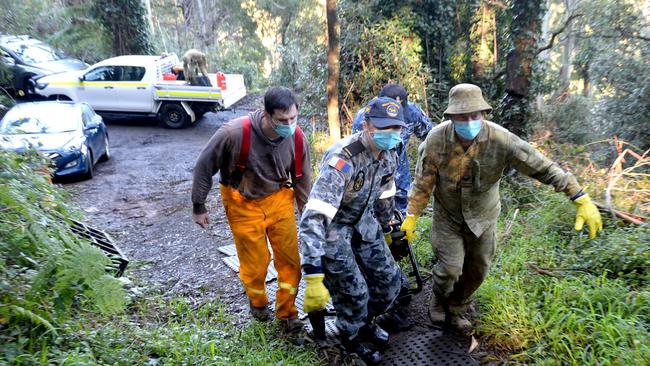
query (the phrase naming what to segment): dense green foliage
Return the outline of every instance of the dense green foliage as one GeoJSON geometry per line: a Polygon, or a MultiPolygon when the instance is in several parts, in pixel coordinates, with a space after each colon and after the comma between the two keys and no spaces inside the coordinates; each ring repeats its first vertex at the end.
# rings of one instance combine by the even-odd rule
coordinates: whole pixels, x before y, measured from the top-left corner
{"type": "Polygon", "coordinates": [[[34,352],[40,349],[47,354],[47,344],[56,341],[58,335],[65,332],[65,324],[79,311],[113,314],[122,311],[125,301],[125,293],[119,281],[105,272],[105,268],[111,262],[101,251],[73,234],[64,218],[76,214],[66,206],[64,194],[49,183],[49,172],[42,170],[48,163],[36,154],[21,155],[0,151],[0,232],[2,236],[0,243],[0,297],[2,301],[0,308],[0,343],[6,362],[18,362],[22,354],[34,352]]]}
{"type": "Polygon", "coordinates": [[[376,17],[365,9],[355,2],[342,2],[341,8],[341,17],[349,21],[342,22],[341,75],[342,81],[341,90],[346,99],[346,104],[349,109],[348,113],[353,115],[357,109],[366,103],[373,97],[377,96],[384,84],[390,81],[402,83],[410,92],[410,100],[421,101],[425,98],[422,94],[426,87],[430,72],[422,62],[421,57],[423,49],[419,38],[410,31],[411,15],[406,9],[387,18],[376,17]],[[354,18],[357,22],[350,22],[354,18]]]}
{"type": "Polygon", "coordinates": [[[145,55],[152,54],[154,50],[151,43],[149,26],[146,20],[145,8],[141,0],[102,0],[95,1],[92,7],[92,13],[100,22],[104,28],[104,33],[112,36],[112,52],[114,56],[135,54],[137,55],[141,54],[145,55]]]}

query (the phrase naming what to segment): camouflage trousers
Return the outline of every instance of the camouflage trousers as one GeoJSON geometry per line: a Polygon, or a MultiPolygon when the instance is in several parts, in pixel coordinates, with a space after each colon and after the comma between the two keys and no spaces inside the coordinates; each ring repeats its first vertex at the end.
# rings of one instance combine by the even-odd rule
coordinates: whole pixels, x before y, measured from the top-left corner
{"type": "Polygon", "coordinates": [[[465,223],[459,224],[452,221],[449,217],[439,210],[434,210],[432,233],[432,245],[438,259],[433,268],[433,291],[439,303],[448,305],[450,312],[459,314],[465,312],[471,301],[471,296],[480,286],[487,276],[496,248],[496,221],[491,225],[478,237],[473,233],[465,223]]]}
{"type": "Polygon", "coordinates": [[[355,231],[352,236],[351,242],[340,241],[335,255],[322,257],[322,264],[325,275],[324,284],[328,288],[337,314],[337,325],[342,335],[352,338],[357,335],[360,328],[375,317],[385,312],[389,309],[397,297],[402,284],[402,272],[392,256],[383,236],[378,233],[378,238],[372,242],[362,241],[360,235],[355,231]]]}

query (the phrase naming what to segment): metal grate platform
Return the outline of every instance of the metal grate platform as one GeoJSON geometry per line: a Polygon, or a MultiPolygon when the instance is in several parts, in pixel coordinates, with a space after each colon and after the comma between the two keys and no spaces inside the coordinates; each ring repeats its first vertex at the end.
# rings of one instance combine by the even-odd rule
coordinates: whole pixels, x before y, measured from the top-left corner
{"type": "MultiPolygon", "coordinates": [[[[392,336],[388,347],[382,353],[383,360],[380,365],[403,365],[416,366],[420,365],[435,366],[473,366],[479,364],[467,352],[470,341],[467,337],[462,337],[455,333],[434,329],[423,332],[417,332],[413,331],[401,333],[392,336]]],[[[267,274],[267,294],[269,301],[269,308],[273,310],[275,301],[277,288],[277,273],[271,261],[267,274]]],[[[307,314],[303,312],[304,291],[306,286],[305,282],[301,280],[295,302],[299,313],[299,319],[303,320],[304,326],[308,332],[313,331],[307,318],[307,314]]],[[[335,316],[326,316],[325,321],[326,343],[331,344],[338,344],[338,333],[335,316]]],[[[223,258],[224,263],[235,272],[239,272],[239,260],[233,246],[219,247],[219,251],[227,255],[234,254],[223,258]]],[[[335,312],[331,300],[325,308],[330,312],[335,312]]]]}
{"type": "Polygon", "coordinates": [[[121,277],[123,274],[129,262],[127,258],[121,250],[114,243],[111,237],[103,231],[94,228],[82,222],[70,218],[66,218],[59,214],[55,214],[61,221],[66,223],[74,234],[89,241],[91,245],[95,246],[104,252],[111,261],[111,265],[107,266],[106,270],[109,272],[113,272],[116,277],[121,277]]]}
{"type": "Polygon", "coordinates": [[[477,361],[470,356],[467,351],[469,347],[470,340],[466,337],[462,337],[452,332],[444,332],[441,330],[431,330],[424,332],[409,332],[405,334],[401,334],[398,341],[391,340],[388,347],[382,354],[382,360],[381,365],[405,365],[414,366],[418,365],[439,366],[470,366],[479,365],[477,361]]]}
{"type": "Polygon", "coordinates": [[[230,245],[229,245],[218,247],[217,246],[217,250],[227,256],[235,256],[237,255],[236,250],[236,248],[234,244],[230,245]]]}
{"type": "MultiPolygon", "coordinates": [[[[237,256],[229,256],[222,259],[225,264],[233,271],[239,273],[239,268],[240,264],[239,260],[237,256]]],[[[266,282],[272,281],[277,278],[277,271],[274,266],[272,261],[267,269],[266,282]]]]}

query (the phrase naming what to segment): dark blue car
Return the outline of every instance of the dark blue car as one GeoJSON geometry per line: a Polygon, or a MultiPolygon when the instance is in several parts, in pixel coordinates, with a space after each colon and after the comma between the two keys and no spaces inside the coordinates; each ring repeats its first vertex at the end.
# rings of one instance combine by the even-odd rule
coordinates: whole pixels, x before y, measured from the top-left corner
{"type": "Polygon", "coordinates": [[[52,160],[55,167],[55,177],[76,176],[87,179],[92,178],[96,162],[110,159],[109,139],[106,127],[101,117],[85,102],[68,102],[48,101],[46,102],[22,103],[15,106],[0,120],[0,147],[20,152],[32,148],[36,149],[52,160]]]}

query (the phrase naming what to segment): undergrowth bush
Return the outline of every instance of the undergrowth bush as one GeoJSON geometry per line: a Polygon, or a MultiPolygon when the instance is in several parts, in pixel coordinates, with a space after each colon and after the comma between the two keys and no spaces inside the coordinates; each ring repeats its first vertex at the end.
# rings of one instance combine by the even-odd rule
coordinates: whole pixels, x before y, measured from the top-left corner
{"type": "Polygon", "coordinates": [[[235,317],[228,313],[223,305],[213,303],[195,304],[184,298],[173,298],[165,301],[157,294],[148,294],[130,306],[126,315],[113,318],[111,322],[92,329],[81,329],[76,336],[87,349],[86,352],[94,355],[97,364],[141,365],[145,364],[154,365],[309,365],[318,364],[313,347],[298,347],[286,341],[279,335],[280,331],[277,326],[256,322],[246,326],[238,325],[235,317]]]}
{"type": "Polygon", "coordinates": [[[507,236],[500,232],[501,238],[491,272],[477,292],[479,311],[477,329],[484,343],[497,350],[513,354],[509,357],[514,363],[548,365],[581,365],[586,364],[617,365],[648,364],[650,360],[650,335],[648,331],[650,307],[650,292],[645,271],[650,263],[648,255],[648,229],[644,227],[618,228],[605,218],[605,232],[593,240],[588,240],[586,232],[580,234],[573,230],[574,207],[564,196],[544,187],[538,189],[534,197],[518,207],[512,206],[502,217],[507,220],[511,219],[516,208],[521,209],[507,236]]]}
{"type": "Polygon", "coordinates": [[[614,229],[606,236],[597,238],[591,243],[581,245],[575,248],[580,255],[569,258],[568,262],[573,261],[573,265],[588,268],[591,273],[598,274],[603,273],[612,278],[620,278],[634,288],[641,288],[647,286],[650,281],[650,228],[646,225],[641,227],[623,227],[614,229]]]}
{"type": "Polygon", "coordinates": [[[48,344],[57,340],[59,335],[66,332],[66,321],[79,312],[98,312],[104,314],[114,314],[122,311],[125,303],[125,293],[119,281],[105,272],[105,267],[111,262],[101,251],[73,234],[64,218],[75,216],[74,212],[67,207],[65,195],[49,182],[49,173],[43,169],[48,163],[35,152],[22,155],[0,150],[0,290],[0,346],[5,362],[22,363],[23,354],[41,350],[47,354],[48,344]]]}

